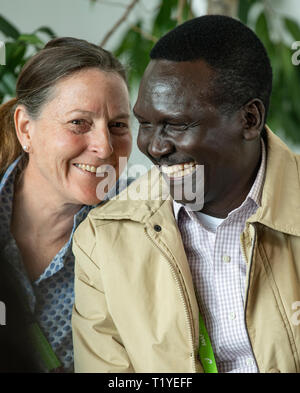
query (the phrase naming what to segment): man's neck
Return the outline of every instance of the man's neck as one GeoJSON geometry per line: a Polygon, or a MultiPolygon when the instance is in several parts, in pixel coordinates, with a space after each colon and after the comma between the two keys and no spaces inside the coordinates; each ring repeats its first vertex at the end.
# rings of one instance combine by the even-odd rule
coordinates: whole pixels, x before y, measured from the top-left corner
{"type": "Polygon", "coordinates": [[[227,187],[223,189],[223,193],[216,199],[211,202],[205,203],[203,208],[201,211],[202,213],[218,218],[226,218],[230,212],[238,208],[244,202],[248,195],[256,179],[259,169],[262,160],[259,160],[251,175],[247,178],[242,176],[242,175],[235,180],[230,183],[227,187]]]}

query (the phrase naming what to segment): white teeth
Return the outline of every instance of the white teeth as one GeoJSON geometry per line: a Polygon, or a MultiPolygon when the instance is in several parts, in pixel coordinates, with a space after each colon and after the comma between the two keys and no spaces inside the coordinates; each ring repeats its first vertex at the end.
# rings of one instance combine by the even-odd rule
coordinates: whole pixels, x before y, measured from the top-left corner
{"type": "Polygon", "coordinates": [[[193,172],[196,166],[196,163],[194,162],[189,162],[191,163],[176,164],[178,165],[168,166],[161,166],[161,171],[170,177],[182,177],[187,175],[193,172]]]}
{"type": "Polygon", "coordinates": [[[96,173],[96,167],[94,166],[83,164],[75,164],[75,166],[79,167],[81,169],[89,172],[96,173]]]}

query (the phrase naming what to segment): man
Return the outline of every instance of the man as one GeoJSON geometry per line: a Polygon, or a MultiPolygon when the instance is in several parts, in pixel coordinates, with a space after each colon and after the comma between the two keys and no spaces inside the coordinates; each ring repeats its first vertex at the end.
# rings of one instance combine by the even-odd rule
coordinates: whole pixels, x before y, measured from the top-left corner
{"type": "MultiPolygon", "coordinates": [[[[124,200],[124,193],[98,209],[94,209],[75,234],[73,250],[76,256],[75,305],[73,316],[75,363],[75,370],[81,372],[236,372],[300,372],[300,326],[297,309],[300,303],[300,200],[299,157],[292,153],[266,126],[266,121],[272,82],[271,66],[264,47],[252,31],[236,20],[220,16],[204,16],[184,23],[160,39],[151,51],[151,59],[142,80],[134,112],[140,124],[138,139],[138,147],[157,166],[127,189],[128,196],[132,187],[146,189],[141,200],[124,200]],[[200,166],[204,166],[204,190],[201,211],[197,211],[195,201],[185,197],[186,179],[200,180],[195,175],[200,166]],[[169,184],[172,197],[166,198],[165,184],[169,184]],[[151,184],[151,194],[144,186],[151,184]]],[[[192,184],[196,190],[201,194],[201,184],[192,184]]]]}

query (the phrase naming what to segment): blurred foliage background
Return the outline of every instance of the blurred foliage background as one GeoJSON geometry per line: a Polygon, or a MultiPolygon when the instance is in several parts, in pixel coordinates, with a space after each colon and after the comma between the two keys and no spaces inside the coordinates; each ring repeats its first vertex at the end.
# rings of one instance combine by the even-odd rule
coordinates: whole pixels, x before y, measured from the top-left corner
{"type": "MultiPolygon", "coordinates": [[[[268,118],[268,124],[273,131],[282,135],[291,142],[296,144],[300,144],[300,102],[299,98],[300,78],[300,66],[292,65],[292,56],[295,52],[291,47],[292,42],[300,40],[300,28],[297,22],[287,17],[276,14],[272,8],[271,1],[263,0],[207,0],[207,13],[226,14],[237,18],[254,30],[264,44],[270,57],[273,70],[273,90],[268,118]]],[[[140,18],[125,31],[118,45],[113,51],[116,56],[128,66],[129,83],[132,91],[136,90],[139,82],[149,61],[149,53],[153,45],[162,35],[179,24],[194,17],[192,0],[161,0],[154,14],[150,16],[146,24],[145,19],[140,18]]],[[[6,54],[6,66],[0,66],[0,103],[14,96],[17,77],[24,63],[50,39],[56,36],[55,32],[49,26],[43,26],[32,32],[20,32],[15,25],[0,15],[0,30],[5,38],[6,54]]],[[[126,19],[139,0],[132,0],[128,5],[121,19],[116,23],[99,44],[105,47],[106,42],[110,37],[126,19]]],[[[89,0],[93,3],[98,0],[89,0]]]]}

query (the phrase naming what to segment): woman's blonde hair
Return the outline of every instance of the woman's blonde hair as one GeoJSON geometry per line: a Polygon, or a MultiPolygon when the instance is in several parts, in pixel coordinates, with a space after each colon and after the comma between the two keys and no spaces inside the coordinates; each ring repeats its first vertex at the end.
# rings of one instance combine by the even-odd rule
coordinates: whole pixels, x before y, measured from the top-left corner
{"type": "Polygon", "coordinates": [[[15,98],[0,106],[0,176],[2,176],[11,163],[20,155],[23,150],[16,135],[13,117],[16,106],[20,104],[25,107],[29,116],[33,119],[38,118],[43,105],[47,103],[52,96],[53,89],[55,85],[59,80],[85,68],[98,68],[102,71],[109,72],[114,72],[120,75],[127,85],[126,72],[124,66],[109,52],[98,46],[83,40],[70,37],[64,37],[52,40],[40,51],[29,60],[24,66],[18,78],[16,88],[16,98],[15,98]]]}

